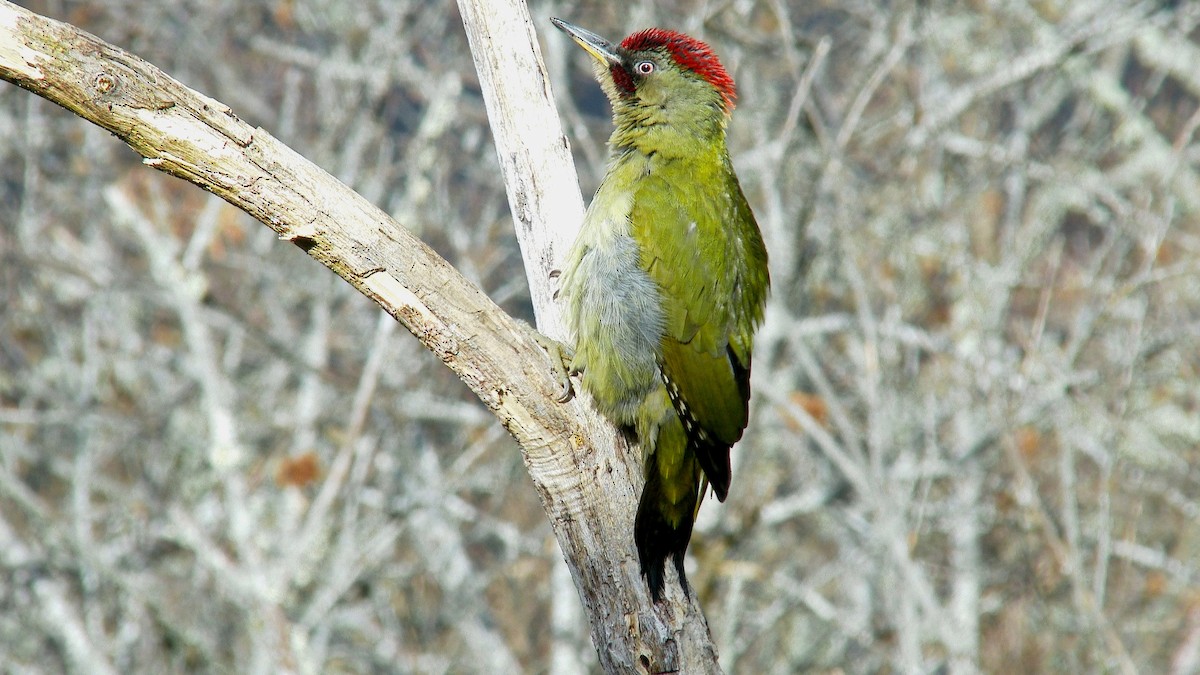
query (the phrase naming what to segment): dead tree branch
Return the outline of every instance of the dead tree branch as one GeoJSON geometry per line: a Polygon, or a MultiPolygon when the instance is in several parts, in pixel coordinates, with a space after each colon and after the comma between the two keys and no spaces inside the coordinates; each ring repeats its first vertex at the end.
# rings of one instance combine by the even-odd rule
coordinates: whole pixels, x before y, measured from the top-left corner
{"type": "MultiPolygon", "coordinates": [[[[461,378],[519,442],[524,459],[589,614],[594,643],[607,672],[718,672],[714,648],[697,604],[676,589],[663,606],[653,606],[638,571],[630,534],[641,461],[579,400],[563,407],[552,400],[557,388],[544,352],[535,344],[531,329],[510,317],[417,238],[368,201],[263,130],[246,125],[228,107],[186,87],[151,64],[78,29],[4,2],[0,4],[0,76],[112,132],[144,158],[144,164],[188,181],[229,201],[308,253],[380,305],[461,378]]],[[[485,85],[515,220],[523,233],[554,232],[549,219],[578,221],[581,211],[561,134],[515,126],[501,133],[506,123],[527,121],[529,99],[500,77],[520,71],[541,88],[539,105],[549,108],[549,93],[524,6],[480,10],[465,0],[460,4],[485,85]],[[525,26],[516,34],[496,21],[525,26]]],[[[546,272],[567,233],[543,238],[523,237],[538,315],[559,336],[546,272]]]]}

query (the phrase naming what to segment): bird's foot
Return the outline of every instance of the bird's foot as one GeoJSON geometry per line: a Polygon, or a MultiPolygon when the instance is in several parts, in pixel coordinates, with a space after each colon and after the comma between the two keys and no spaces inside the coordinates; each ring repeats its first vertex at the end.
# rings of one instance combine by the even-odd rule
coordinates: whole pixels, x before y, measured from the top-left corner
{"type": "Polygon", "coordinates": [[[570,377],[572,373],[570,365],[574,355],[574,350],[566,344],[550,338],[539,332],[535,331],[535,339],[548,355],[555,373],[561,386],[561,391],[555,400],[560,403],[566,403],[573,397],[574,393],[570,377]]]}

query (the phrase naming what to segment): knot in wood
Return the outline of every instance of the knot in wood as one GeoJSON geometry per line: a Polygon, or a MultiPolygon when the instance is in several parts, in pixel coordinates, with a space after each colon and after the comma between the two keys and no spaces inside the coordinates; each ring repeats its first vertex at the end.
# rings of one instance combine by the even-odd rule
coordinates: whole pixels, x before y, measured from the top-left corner
{"type": "Polygon", "coordinates": [[[100,72],[94,77],[93,84],[96,90],[102,94],[107,94],[117,87],[117,80],[114,76],[107,72],[100,72]]]}

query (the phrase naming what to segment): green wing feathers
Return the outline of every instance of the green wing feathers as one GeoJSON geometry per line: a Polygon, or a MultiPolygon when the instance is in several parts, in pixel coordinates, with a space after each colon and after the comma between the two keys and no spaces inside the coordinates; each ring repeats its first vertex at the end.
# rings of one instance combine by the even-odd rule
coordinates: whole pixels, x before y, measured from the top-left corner
{"type": "Polygon", "coordinates": [[[729,453],[731,446],[739,440],[748,420],[748,369],[737,366],[728,347],[716,354],[667,338],[664,342],[661,369],[672,404],[687,433],[689,447],[695,453],[719,500],[724,502],[731,480],[729,453]]]}
{"type": "Polygon", "coordinates": [[[634,198],[630,219],[631,233],[639,243],[642,266],[659,287],[665,309],[660,361],[661,374],[677,414],[682,418],[690,445],[720,501],[726,497],[730,482],[729,448],[740,439],[748,421],[750,357],[753,331],[761,320],[767,285],[766,253],[759,231],[726,156],[719,161],[694,163],[670,162],[652,163],[634,198]]]}
{"type": "Polygon", "coordinates": [[[719,500],[725,501],[731,482],[730,449],[741,437],[748,422],[749,382],[753,333],[762,316],[768,284],[765,249],[756,224],[726,157],[721,162],[698,163],[651,163],[632,202],[629,230],[640,246],[640,264],[660,290],[664,312],[658,364],[664,388],[644,401],[637,426],[643,445],[650,451],[646,460],[646,484],[639,505],[634,531],[642,570],[656,601],[661,597],[666,559],[671,557],[686,593],[683,563],[705,477],[719,500]],[[724,181],[725,189],[713,190],[711,181],[724,181]]]}

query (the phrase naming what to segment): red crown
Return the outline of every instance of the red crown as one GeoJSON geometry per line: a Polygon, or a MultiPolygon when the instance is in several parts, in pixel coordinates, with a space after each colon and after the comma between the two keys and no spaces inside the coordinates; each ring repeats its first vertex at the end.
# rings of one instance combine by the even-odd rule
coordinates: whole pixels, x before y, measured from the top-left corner
{"type": "Polygon", "coordinates": [[[726,104],[727,110],[732,110],[736,97],[735,85],[715,54],[707,44],[684,34],[664,29],[650,28],[630,35],[621,42],[621,47],[630,51],[644,51],[665,48],[679,66],[692,71],[703,78],[720,92],[726,104]]]}

